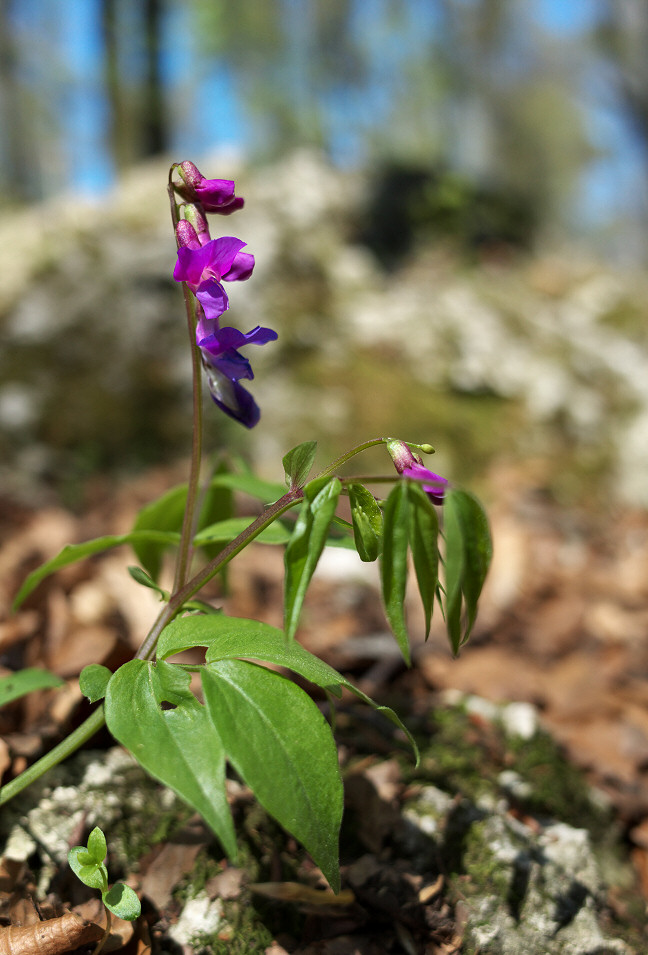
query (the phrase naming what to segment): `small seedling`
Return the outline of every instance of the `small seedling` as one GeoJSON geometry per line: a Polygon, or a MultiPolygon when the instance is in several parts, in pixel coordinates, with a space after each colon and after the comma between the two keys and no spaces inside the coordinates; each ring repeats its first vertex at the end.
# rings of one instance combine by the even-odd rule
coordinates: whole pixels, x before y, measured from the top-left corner
{"type": "Polygon", "coordinates": [[[110,889],[108,885],[108,873],[104,862],[107,852],[106,840],[103,831],[96,826],[89,835],[87,846],[76,846],[70,849],[68,856],[69,865],[80,881],[90,888],[97,889],[101,892],[102,901],[106,911],[107,925],[103,936],[99,941],[92,955],[99,955],[110,933],[111,927],[111,913],[124,920],[133,921],[141,915],[141,904],[135,892],[128,886],[120,882],[115,883],[110,889]]]}

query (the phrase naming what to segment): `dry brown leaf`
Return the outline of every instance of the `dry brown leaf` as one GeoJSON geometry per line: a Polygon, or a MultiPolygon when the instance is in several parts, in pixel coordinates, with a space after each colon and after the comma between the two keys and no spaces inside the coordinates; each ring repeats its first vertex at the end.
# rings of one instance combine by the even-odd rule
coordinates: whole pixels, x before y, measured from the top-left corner
{"type": "Polygon", "coordinates": [[[11,926],[0,929],[0,955],[63,955],[76,949],[83,945],[98,941],[104,933],[100,926],[84,919],[71,911],[59,917],[27,926],[11,926]]]}

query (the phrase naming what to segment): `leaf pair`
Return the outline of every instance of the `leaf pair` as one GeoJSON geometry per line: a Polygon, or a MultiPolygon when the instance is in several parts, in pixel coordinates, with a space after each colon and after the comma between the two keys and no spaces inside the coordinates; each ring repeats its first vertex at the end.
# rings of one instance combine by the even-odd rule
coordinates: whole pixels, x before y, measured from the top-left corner
{"type": "Polygon", "coordinates": [[[135,892],[130,887],[118,882],[108,889],[108,874],[104,862],[107,852],[106,838],[100,827],[95,827],[89,835],[87,846],[76,846],[69,850],[68,862],[76,876],[87,886],[100,891],[103,903],[108,910],[121,919],[132,921],[139,917],[141,910],[140,902],[135,892]]]}
{"type": "Polygon", "coordinates": [[[438,521],[435,509],[420,485],[411,481],[400,481],[392,490],[384,505],[383,549],[381,564],[381,580],[383,601],[387,617],[406,662],[410,664],[409,636],[406,623],[404,606],[408,575],[408,550],[411,552],[419,591],[424,610],[426,640],[429,633],[435,596],[438,585],[438,521]]]}
{"type": "Polygon", "coordinates": [[[492,545],[487,517],[480,503],[470,493],[457,489],[449,489],[445,494],[443,510],[445,547],[444,562],[444,588],[439,583],[439,553],[438,548],[439,526],[436,510],[421,486],[413,481],[402,481],[394,487],[384,505],[383,549],[381,565],[382,593],[386,614],[406,662],[410,663],[409,639],[404,608],[408,575],[408,551],[411,555],[425,617],[425,636],[429,635],[435,598],[442,599],[448,635],[454,654],[467,641],[475,621],[478,601],[492,556],[492,545]]]}
{"type": "MultiPolygon", "coordinates": [[[[124,665],[111,678],[107,688],[105,709],[108,728],[151,775],[168,785],[203,816],[232,860],[236,858],[236,840],[225,789],[225,768],[228,761],[271,815],[306,847],[335,890],[339,887],[338,836],[342,813],[343,794],[335,743],[328,724],[312,699],[291,680],[251,660],[285,667],[337,697],[346,687],[366,701],[372,702],[336,671],[295,642],[287,643],[282,631],[256,621],[220,616],[179,617],[163,631],[158,645],[158,664],[135,660],[124,665]],[[189,688],[190,674],[166,658],[192,647],[207,647],[205,666],[200,667],[204,704],[200,704],[189,688]]],[[[403,730],[399,718],[389,708],[378,708],[403,730]]],[[[94,672],[87,685],[101,686],[101,674],[94,672]]]]}

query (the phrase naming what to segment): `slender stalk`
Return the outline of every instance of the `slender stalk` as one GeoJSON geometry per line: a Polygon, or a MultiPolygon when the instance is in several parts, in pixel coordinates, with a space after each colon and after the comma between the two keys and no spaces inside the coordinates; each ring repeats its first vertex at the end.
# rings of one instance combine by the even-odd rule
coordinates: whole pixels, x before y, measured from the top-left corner
{"type": "Polygon", "coordinates": [[[104,904],[104,910],[106,914],[106,928],[102,937],[93,951],[92,955],[98,955],[103,949],[111,931],[112,923],[111,914],[108,908],[104,904]]]}
{"type": "Polygon", "coordinates": [[[48,753],[18,776],[0,789],[0,805],[7,802],[49,770],[71,755],[94,735],[105,724],[104,707],[101,703],[88,719],[48,753]]]}
{"type": "Polygon", "coordinates": [[[235,556],[279,516],[303,499],[303,489],[297,489],[289,492],[269,507],[235,538],[211,561],[197,574],[187,582],[183,588],[173,594],[160,613],[136,655],[136,659],[150,659],[154,652],[157,641],[162,631],[181,609],[186,602],[192,597],[235,556]]]}
{"type": "MultiPolygon", "coordinates": [[[[186,282],[182,282],[182,286],[186,312],[192,365],[192,387],[193,405],[192,428],[192,450],[187,495],[180,542],[176,563],[173,591],[177,591],[183,587],[187,579],[191,560],[192,542],[199,483],[202,451],[202,370],[199,350],[196,345],[196,316],[195,301],[186,282]]],[[[179,219],[173,183],[175,164],[170,168],[168,188],[172,223],[175,235],[179,219]]]]}
{"type": "Polygon", "coordinates": [[[195,336],[196,321],[193,298],[187,285],[183,282],[183,290],[188,323],[192,365],[193,420],[192,429],[192,451],[187,496],[175,573],[173,590],[177,591],[183,587],[187,580],[191,559],[191,544],[193,536],[201,466],[203,425],[202,410],[202,367],[199,350],[196,345],[195,336]]]}

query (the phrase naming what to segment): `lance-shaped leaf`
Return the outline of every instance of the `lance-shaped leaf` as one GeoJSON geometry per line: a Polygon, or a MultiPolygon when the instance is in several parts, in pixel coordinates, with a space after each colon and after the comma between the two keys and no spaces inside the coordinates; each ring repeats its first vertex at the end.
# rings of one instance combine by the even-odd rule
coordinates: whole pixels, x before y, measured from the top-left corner
{"type": "Polygon", "coordinates": [[[248,495],[267,504],[278,500],[285,492],[285,487],[280,484],[262,480],[251,474],[225,474],[216,475],[211,482],[213,486],[226,487],[248,495]]]}
{"type": "Polygon", "coordinates": [[[56,571],[77,561],[123,544],[136,544],[144,542],[153,542],[166,546],[179,543],[179,534],[172,532],[150,531],[134,531],[121,535],[110,535],[73,545],[67,545],[53,558],[46,562],[27,576],[16,596],[13,603],[13,609],[16,610],[43,579],[56,571]]]}
{"type": "Polygon", "coordinates": [[[284,617],[286,638],[293,639],[296,630],[306,591],[327,540],[329,527],[334,516],[341,489],[340,481],[336,478],[328,479],[316,479],[304,488],[304,501],[285,553],[285,605],[284,617]]]}
{"type": "Polygon", "coordinates": [[[382,512],[373,495],[363,485],[354,483],[348,486],[355,545],[361,560],[365,562],[371,562],[376,560],[380,553],[382,544],[383,524],[382,512]]]}
{"type": "Polygon", "coordinates": [[[465,491],[454,489],[446,494],[444,505],[446,620],[449,638],[455,654],[468,639],[476,618],[478,601],[492,556],[492,542],[487,517],[481,505],[474,496],[465,491]]]}
{"type": "Polygon", "coordinates": [[[343,793],[336,748],[330,729],[319,709],[306,693],[285,677],[254,664],[239,660],[222,660],[205,667],[201,673],[206,706],[222,740],[228,759],[265,809],[310,852],[335,891],[339,891],[338,841],[343,805],[343,793]]]}
{"type": "Polygon", "coordinates": [[[199,813],[217,836],[231,860],[236,858],[236,841],[225,789],[225,754],[218,730],[204,707],[200,705],[189,689],[190,676],[179,667],[163,662],[155,664],[134,659],[116,671],[108,685],[105,704],[106,722],[112,735],[133,754],[138,761],[152,776],[171,788],[199,813]]]}
{"type": "Polygon", "coordinates": [[[425,638],[427,639],[429,635],[434,602],[438,581],[438,520],[436,511],[428,496],[419,484],[413,481],[407,481],[407,489],[409,504],[409,544],[411,551],[419,590],[425,614],[425,638]]]}
{"type": "MultiPolygon", "coordinates": [[[[163,531],[174,532],[179,539],[187,497],[187,485],[183,484],[174,487],[140,509],[133,525],[133,531],[163,531]]],[[[159,540],[143,538],[132,540],[133,551],[139,563],[143,566],[154,581],[158,579],[161,567],[163,553],[169,545],[163,539],[159,540]]]]}
{"type": "Polygon", "coordinates": [[[404,605],[407,582],[408,566],[407,561],[409,526],[409,499],[407,482],[401,481],[394,486],[384,505],[383,550],[381,561],[381,579],[383,602],[387,618],[406,662],[410,664],[409,639],[405,619],[404,605]]]}
{"type": "MultiPolygon", "coordinates": [[[[235,538],[254,522],[250,517],[234,517],[209,525],[195,535],[194,542],[196,546],[216,542],[223,546],[235,538]]],[[[261,543],[279,545],[287,544],[291,536],[291,530],[279,521],[275,521],[258,534],[255,540],[261,543]]]]}
{"type": "Polygon", "coordinates": [[[311,469],[316,455],[317,441],[307,441],[290,450],[283,458],[283,465],[287,484],[289,488],[293,489],[301,487],[306,480],[311,469]]]}
{"type": "Polygon", "coordinates": [[[0,679],[0,707],[1,707],[36,690],[62,686],[64,682],[60,677],[48,671],[38,668],[27,668],[10,674],[0,679]]]}
{"type": "Polygon", "coordinates": [[[312,654],[296,641],[286,642],[283,631],[264,623],[250,619],[221,616],[211,617],[193,615],[175,619],[162,633],[157,648],[158,659],[166,659],[175,654],[194,647],[207,647],[206,662],[210,663],[226,659],[249,659],[272,663],[290,670],[336,697],[340,697],[342,688],[347,689],[373,708],[380,712],[404,733],[410,742],[418,763],[418,748],[411,734],[394,711],[385,706],[380,706],[332,667],[312,654]]]}

